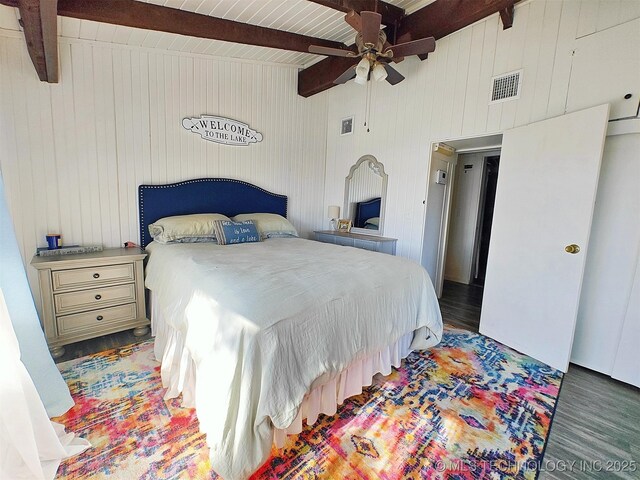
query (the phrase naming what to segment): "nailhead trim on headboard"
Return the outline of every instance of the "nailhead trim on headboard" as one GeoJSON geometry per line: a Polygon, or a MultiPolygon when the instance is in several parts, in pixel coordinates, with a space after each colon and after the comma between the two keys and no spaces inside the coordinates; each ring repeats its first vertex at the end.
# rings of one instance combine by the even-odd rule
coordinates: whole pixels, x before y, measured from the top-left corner
{"type": "Polygon", "coordinates": [[[183,181],[169,184],[159,185],[140,185],[139,190],[139,203],[140,235],[141,247],[146,246],[148,233],[145,219],[144,202],[144,197],[143,193],[145,190],[158,189],[166,189],[173,188],[188,184],[201,183],[221,182],[230,183],[235,183],[247,186],[266,194],[277,198],[284,199],[285,217],[288,210],[288,197],[285,195],[276,194],[250,183],[240,180],[225,178],[202,178],[183,181]]]}

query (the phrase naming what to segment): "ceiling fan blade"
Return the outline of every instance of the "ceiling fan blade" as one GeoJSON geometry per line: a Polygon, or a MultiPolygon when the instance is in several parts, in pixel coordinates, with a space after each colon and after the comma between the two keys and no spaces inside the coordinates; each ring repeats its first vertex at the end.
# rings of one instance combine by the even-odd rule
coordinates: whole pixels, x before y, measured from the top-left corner
{"type": "MultiPolygon", "coordinates": [[[[388,41],[384,43],[383,48],[383,52],[388,52],[389,52],[393,46],[388,41]]],[[[404,61],[404,57],[399,57],[395,56],[397,57],[390,57],[394,63],[399,63],[403,61],[404,61]]],[[[381,55],[385,56],[385,54],[384,53],[381,55]]]]}
{"type": "Polygon", "coordinates": [[[348,12],[345,16],[345,21],[355,30],[359,33],[362,31],[362,20],[359,14],[353,10],[348,12]]]}
{"type": "Polygon", "coordinates": [[[358,55],[351,50],[341,49],[326,47],[312,45],[308,47],[310,53],[333,56],[348,57],[354,57],[358,55]]]}
{"type": "Polygon", "coordinates": [[[350,80],[356,76],[356,65],[354,65],[348,69],[341,75],[337,78],[335,79],[333,83],[337,85],[346,83],[346,82],[350,80]]]}
{"type": "Polygon", "coordinates": [[[384,63],[384,67],[387,73],[386,81],[392,85],[394,85],[404,80],[406,78],[399,73],[399,72],[389,65],[384,63]]]}
{"type": "Polygon", "coordinates": [[[425,54],[435,51],[435,39],[431,37],[408,42],[392,46],[383,53],[387,54],[390,50],[392,58],[414,55],[425,54]]]}
{"type": "Polygon", "coordinates": [[[362,22],[362,31],[363,43],[375,46],[378,42],[382,16],[376,12],[362,11],[360,15],[362,22]]]}

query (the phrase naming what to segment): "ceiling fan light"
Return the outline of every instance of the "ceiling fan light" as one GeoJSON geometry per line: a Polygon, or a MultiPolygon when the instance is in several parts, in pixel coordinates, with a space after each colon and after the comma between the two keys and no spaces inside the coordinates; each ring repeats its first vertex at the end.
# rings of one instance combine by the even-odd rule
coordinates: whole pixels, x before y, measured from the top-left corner
{"type": "Polygon", "coordinates": [[[366,84],[367,80],[367,78],[368,77],[364,76],[365,77],[357,75],[354,79],[354,82],[360,85],[362,85],[366,84]]]}
{"type": "Polygon", "coordinates": [[[356,67],[356,76],[359,77],[364,78],[365,83],[368,76],[370,68],[370,63],[368,59],[364,58],[362,58],[356,67]]]}
{"type": "Polygon", "coordinates": [[[386,79],[387,75],[386,69],[384,67],[381,63],[376,63],[372,71],[372,75],[375,81],[382,81],[386,79]]]}

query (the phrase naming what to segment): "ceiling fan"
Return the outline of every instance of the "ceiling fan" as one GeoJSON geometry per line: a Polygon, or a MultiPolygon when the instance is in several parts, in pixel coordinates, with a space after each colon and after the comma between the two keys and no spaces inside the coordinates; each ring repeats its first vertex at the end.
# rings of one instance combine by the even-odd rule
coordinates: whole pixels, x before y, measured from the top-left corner
{"type": "Polygon", "coordinates": [[[342,84],[354,78],[356,83],[365,84],[371,75],[375,81],[385,80],[393,86],[405,78],[388,63],[392,62],[400,62],[404,56],[426,54],[435,51],[435,39],[431,37],[402,43],[394,46],[390,44],[384,31],[380,28],[382,16],[376,12],[362,11],[360,15],[351,10],[345,17],[345,21],[356,30],[355,43],[359,52],[312,45],[308,48],[310,53],[333,56],[361,58],[358,64],[354,65],[348,69],[334,81],[334,84],[342,84]]]}

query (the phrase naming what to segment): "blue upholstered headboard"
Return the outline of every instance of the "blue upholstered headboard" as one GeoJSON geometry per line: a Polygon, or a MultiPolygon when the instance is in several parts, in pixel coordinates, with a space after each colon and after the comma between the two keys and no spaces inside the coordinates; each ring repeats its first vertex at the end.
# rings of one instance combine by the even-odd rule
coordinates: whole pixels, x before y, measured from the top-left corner
{"type": "Polygon", "coordinates": [[[355,216],[354,226],[360,228],[364,228],[365,224],[368,219],[380,216],[381,201],[381,197],[377,197],[366,201],[356,203],[356,218],[355,216]]]}
{"type": "Polygon", "coordinates": [[[287,196],[275,194],[243,181],[223,178],[204,178],[163,185],[139,185],[139,193],[140,246],[145,247],[153,240],[149,234],[148,225],[162,218],[169,216],[202,213],[219,213],[230,217],[244,213],[275,213],[285,217],[287,213],[287,196]]]}

